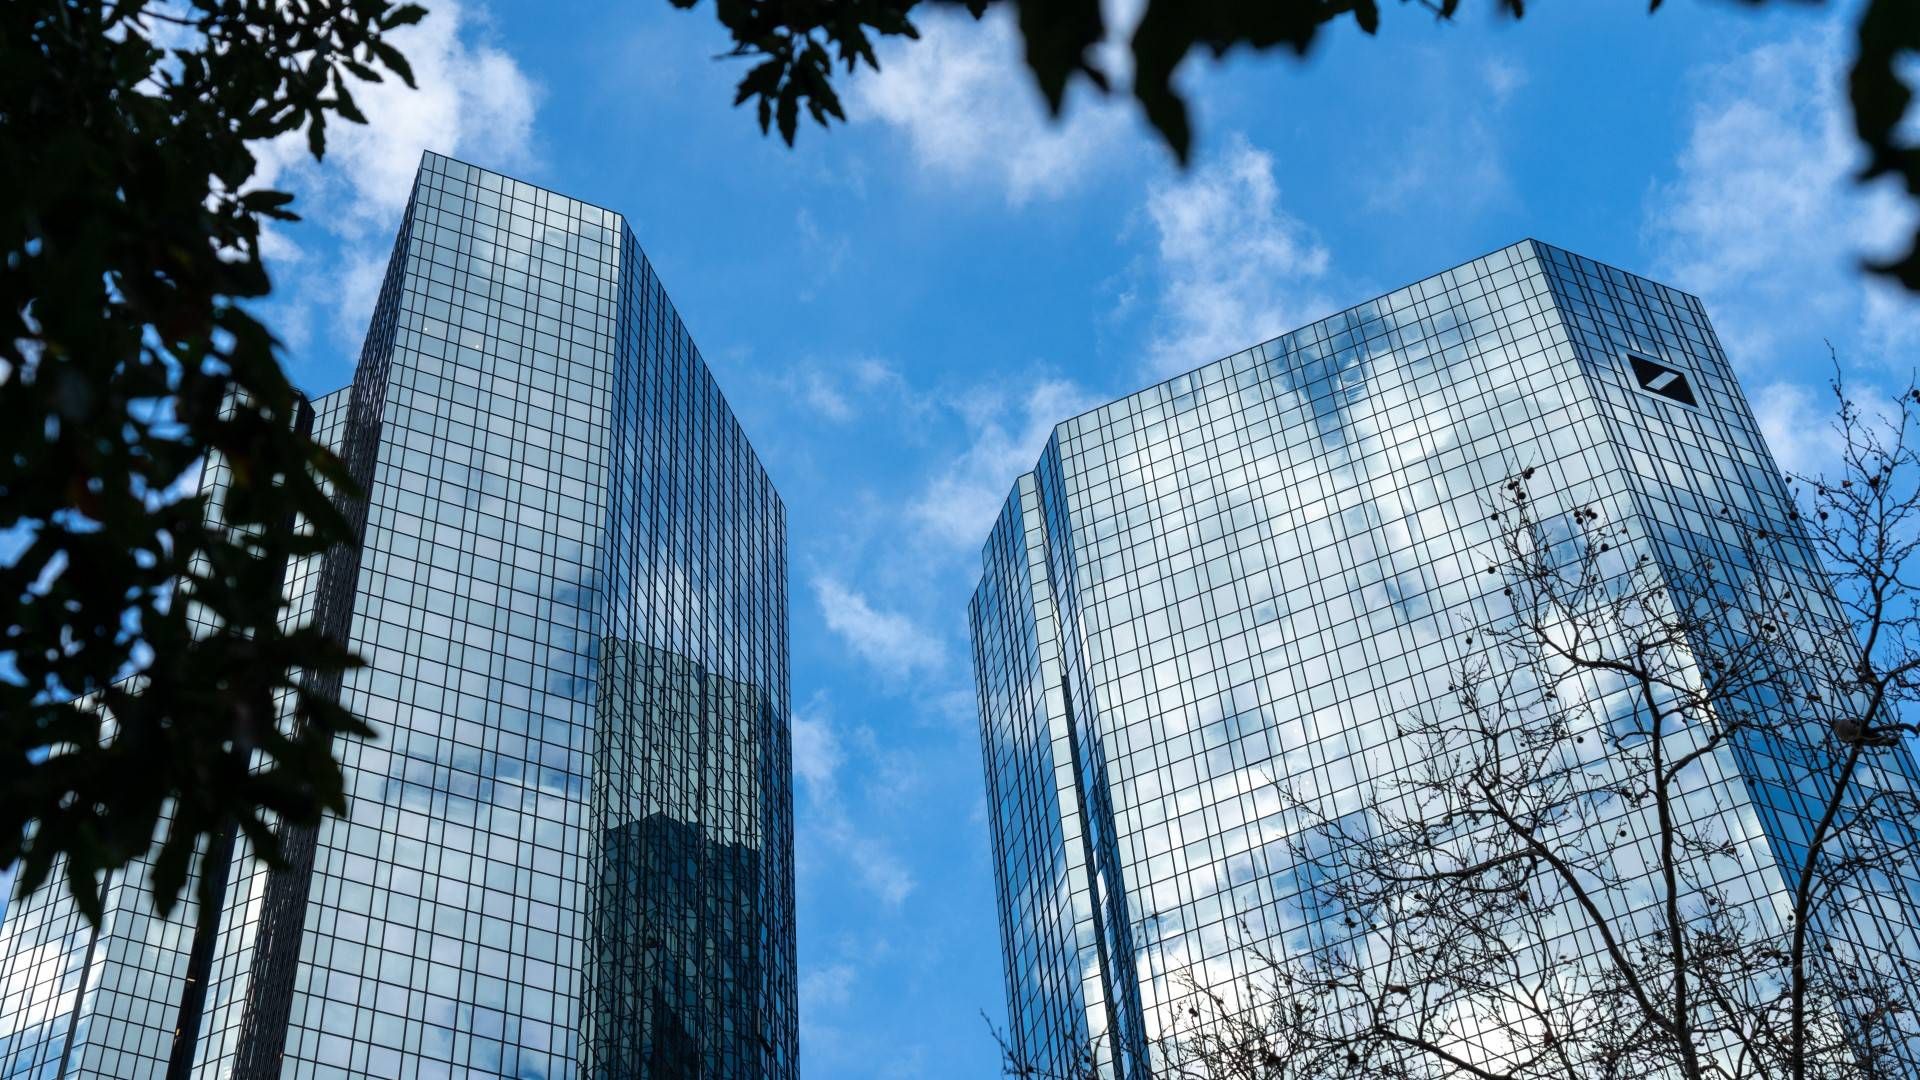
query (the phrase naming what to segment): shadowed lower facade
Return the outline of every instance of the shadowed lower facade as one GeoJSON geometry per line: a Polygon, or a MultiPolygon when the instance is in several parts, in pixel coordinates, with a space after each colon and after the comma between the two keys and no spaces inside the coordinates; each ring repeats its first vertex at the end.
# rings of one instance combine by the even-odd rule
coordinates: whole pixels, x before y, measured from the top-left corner
{"type": "MultiPolygon", "coordinates": [[[[289,568],[290,619],[313,620],[368,661],[330,690],[377,729],[376,739],[342,744],[350,812],[284,837],[290,868],[270,873],[236,844],[215,934],[196,934],[195,877],[173,918],[150,915],[142,865],[110,881],[105,921],[95,934],[57,888],[20,899],[0,926],[0,1077],[242,1077],[791,1078],[797,1074],[784,506],[626,223],[618,214],[430,153],[415,182],[352,386],[313,401],[313,432],[342,455],[367,496],[347,508],[365,542],[289,568]]],[[[202,481],[217,498],[223,478],[216,460],[202,481]]]]}
{"type": "MultiPolygon", "coordinates": [[[[1697,298],[1530,239],[1058,424],[1033,470],[1018,479],[988,540],[970,614],[1012,1049],[1043,1075],[1080,1075],[1086,1053],[1105,1077],[1148,1077],[1161,1044],[1204,987],[1230,994],[1261,969],[1252,948],[1300,956],[1355,937],[1315,907],[1313,870],[1293,855],[1297,824],[1274,793],[1284,787],[1332,819],[1359,814],[1371,782],[1410,765],[1393,719],[1406,709],[1446,710],[1452,637],[1501,609],[1482,557],[1489,536],[1487,496],[1526,465],[1543,473],[1542,517],[1598,506],[1663,568],[1739,555],[1723,506],[1789,535],[1791,500],[1697,298]]],[[[1687,805],[1731,821],[1745,875],[1719,884],[1758,913],[1782,893],[1818,809],[1796,792],[1791,769],[1746,746],[1715,759],[1711,790],[1694,789],[1687,805]]],[[[1852,910],[1816,927],[1822,940],[1867,954],[1920,962],[1920,883],[1910,862],[1852,910]]],[[[1893,748],[1861,786],[1912,793],[1920,779],[1907,748],[1893,748]]],[[[1832,607],[1811,552],[1798,564],[1813,605],[1832,607]]]]}

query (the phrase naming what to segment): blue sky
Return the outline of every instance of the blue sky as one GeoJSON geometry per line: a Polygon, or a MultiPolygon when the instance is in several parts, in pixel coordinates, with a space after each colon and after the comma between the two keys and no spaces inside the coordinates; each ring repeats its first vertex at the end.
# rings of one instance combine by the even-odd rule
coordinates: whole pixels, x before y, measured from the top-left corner
{"type": "Polygon", "coordinates": [[[298,384],[322,392],[346,383],[414,164],[429,147],[625,212],[789,505],[803,1067],[810,1077],[989,1076],[996,1065],[981,1010],[998,1021],[1004,1005],[964,619],[980,544],[1012,479],[1031,463],[1055,420],[1529,235],[1702,294],[1780,457],[1814,467],[1829,453],[1822,396],[1830,338],[1862,385],[1905,381],[1920,342],[1920,304],[1865,282],[1856,261],[1898,243],[1909,220],[1890,191],[1859,192],[1842,87],[1846,14],[1785,4],[1758,15],[1732,3],[1673,3],[1651,19],[1638,2],[1543,5],[1518,26],[1496,21],[1485,3],[1451,27],[1394,4],[1378,39],[1338,25],[1309,64],[1248,55],[1184,70],[1199,133],[1194,168],[1181,174],[1126,105],[1075,92],[1064,124],[1046,122],[1003,22],[977,27],[929,16],[921,44],[883,50],[884,73],[863,72],[844,86],[851,124],[786,147],[729,105],[739,63],[709,60],[726,46],[708,5],[686,14],[659,0],[550,4],[440,0],[406,46],[425,89],[360,95],[376,129],[339,130],[324,167],[281,145],[263,154],[266,171],[297,192],[309,220],[270,237],[278,295],[269,306],[298,384]]]}

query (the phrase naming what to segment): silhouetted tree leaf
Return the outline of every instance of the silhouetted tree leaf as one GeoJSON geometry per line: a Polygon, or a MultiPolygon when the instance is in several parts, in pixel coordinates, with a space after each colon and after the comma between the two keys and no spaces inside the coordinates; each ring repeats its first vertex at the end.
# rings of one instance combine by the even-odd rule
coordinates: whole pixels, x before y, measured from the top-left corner
{"type": "Polygon", "coordinates": [[[332,496],[353,490],[344,466],[296,425],[302,403],[282,372],[273,335],[247,308],[270,289],[259,251],[261,220],[296,220],[289,193],[248,187],[258,164],[249,144],[304,128],[313,154],[322,154],[328,114],[363,120],[349,87],[390,71],[411,84],[412,74],[384,34],[422,18],[424,9],[382,0],[197,0],[184,4],[19,0],[0,6],[0,292],[0,526],[18,539],[19,553],[0,568],[0,865],[15,864],[23,891],[59,876],[87,916],[97,920],[106,879],[134,858],[152,856],[154,902],[164,912],[175,901],[203,835],[236,822],[269,860],[276,822],[311,822],[345,804],[334,739],[368,734],[366,725],[300,679],[343,672],[358,660],[316,631],[281,627],[287,562],[356,540],[332,496]],[[199,492],[199,469],[215,459],[232,473],[217,512],[199,492]]]}
{"type": "MultiPolygon", "coordinates": [[[[1911,65],[1920,61],[1920,5],[1908,0],[1871,0],[1862,17],[1858,34],[1858,53],[1849,75],[1849,88],[1856,129],[1868,152],[1868,162],[1860,177],[1864,182],[1891,175],[1902,181],[1909,195],[1920,201],[1920,136],[1902,122],[1914,103],[1914,90],[1903,76],[1902,60],[1911,65]]],[[[1868,265],[1876,272],[1890,275],[1911,290],[1920,291],[1920,225],[1917,229],[1906,254],[1868,265]]]]}
{"type": "Polygon", "coordinates": [[[1061,0],[1058,3],[1018,3],[1018,26],[1024,42],[1026,63],[1034,75],[1051,112],[1057,115],[1061,112],[1068,80],[1077,73],[1085,76],[1103,93],[1109,89],[1108,77],[1088,60],[1088,52],[1105,38],[1105,28],[1099,0],[1061,0]]]}
{"type": "MultiPolygon", "coordinates": [[[[803,0],[715,0],[716,15],[734,40],[731,56],[767,58],[739,83],[735,104],[757,101],[761,129],[769,130],[779,105],[781,137],[791,145],[797,128],[786,120],[802,102],[819,125],[844,116],[832,100],[833,65],[812,59],[832,47],[850,75],[860,63],[878,70],[873,37],[919,37],[909,16],[922,0],[845,0],[826,4],[803,0]]],[[[1384,14],[1379,0],[1148,0],[1130,42],[1135,68],[1132,92],[1148,122],[1181,164],[1189,162],[1194,135],[1187,105],[1172,79],[1182,63],[1198,48],[1219,59],[1241,45],[1259,52],[1281,46],[1298,58],[1308,54],[1325,26],[1350,15],[1362,33],[1376,34],[1384,14]]],[[[1859,50],[1849,72],[1856,127],[1870,160],[1860,179],[1899,176],[1916,206],[1920,206],[1920,145],[1902,122],[1913,102],[1913,89],[1903,75],[1902,58],[1920,57],[1920,4],[1912,0],[1868,0],[1859,25],[1859,50]]],[[[1098,0],[925,0],[932,6],[964,9],[978,20],[996,6],[1011,6],[1023,41],[1025,62],[1052,114],[1063,111],[1067,87],[1080,75],[1099,93],[1113,92],[1108,75],[1088,58],[1109,33],[1098,0]]],[[[1917,229],[1908,253],[1868,267],[1920,292],[1920,233],[1917,229]]],[[[1449,21],[1460,12],[1462,0],[1400,0],[1432,18],[1449,21]]],[[[1494,12],[1519,21],[1526,13],[1525,0],[1488,0],[1494,12]]],[[[677,8],[694,9],[701,0],[670,0],[677,8]]],[[[1788,0],[1742,0],[1750,8],[1788,0]]],[[[1648,12],[1659,12],[1662,0],[1648,0],[1648,12]]]]}

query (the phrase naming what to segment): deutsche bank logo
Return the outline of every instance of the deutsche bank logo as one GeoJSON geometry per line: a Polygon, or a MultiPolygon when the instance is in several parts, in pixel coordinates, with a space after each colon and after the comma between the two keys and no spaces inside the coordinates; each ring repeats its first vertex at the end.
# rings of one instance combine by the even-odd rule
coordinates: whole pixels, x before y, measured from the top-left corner
{"type": "Polygon", "coordinates": [[[1633,353],[1627,353],[1626,357],[1639,387],[1649,392],[1689,406],[1697,406],[1698,402],[1686,375],[1678,369],[1633,353]]]}

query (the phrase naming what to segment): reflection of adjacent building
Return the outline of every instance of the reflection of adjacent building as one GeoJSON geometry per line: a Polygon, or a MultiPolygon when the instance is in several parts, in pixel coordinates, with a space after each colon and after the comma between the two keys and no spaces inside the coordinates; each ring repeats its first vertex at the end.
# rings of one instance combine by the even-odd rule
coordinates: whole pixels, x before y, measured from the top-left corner
{"type": "Polygon", "coordinates": [[[766,696],[753,686],[716,676],[677,654],[625,642],[607,641],[602,660],[602,712],[595,750],[596,776],[590,807],[591,834],[598,842],[590,872],[587,1039],[595,1077],[726,1077],[755,1075],[759,1039],[776,1014],[777,985],[770,980],[769,935],[784,917],[767,902],[772,893],[764,886],[769,800],[760,780],[769,721],[766,696]]]}
{"type": "Polygon", "coordinates": [[[611,827],[603,833],[591,928],[589,967],[592,1042],[596,1076],[676,1076],[744,1075],[741,1062],[732,1059],[738,1042],[759,1030],[764,963],[755,915],[744,896],[759,886],[760,854],[748,845],[715,843],[700,826],[661,814],[611,827]]]}
{"type": "MultiPolygon", "coordinates": [[[[1316,880],[1291,854],[1300,823],[1280,805],[1276,784],[1315,801],[1324,817],[1354,821],[1371,780],[1411,767],[1393,719],[1406,708],[1448,709],[1446,668],[1457,627],[1500,607],[1476,558],[1488,536],[1483,499],[1523,463],[1543,470],[1542,517],[1590,505],[1629,525],[1669,576],[1696,558],[1739,566],[1738,542],[1717,516],[1729,504],[1786,526],[1787,495],[1697,298],[1529,240],[1059,424],[1032,471],[1017,480],[986,546],[971,616],[1012,1039],[1033,1065],[1069,1073],[1072,1056],[1094,1045],[1105,1076],[1143,1077],[1164,1018],[1183,1014],[1192,981],[1230,993],[1259,969],[1249,946],[1294,953],[1343,938],[1314,905],[1316,880]]],[[[1703,766],[1713,790],[1686,801],[1687,812],[1736,820],[1753,891],[1775,893],[1811,822],[1784,764],[1743,748],[1703,766]]],[[[1816,929],[1832,944],[1920,959],[1919,883],[1909,875],[1869,903],[1816,929]]],[[[1900,786],[1917,778],[1903,750],[1867,783],[1900,786]]]]}
{"type": "Polygon", "coordinates": [[[315,432],[340,452],[367,495],[347,508],[365,543],[292,568],[293,614],[345,639],[368,663],[328,690],[373,724],[380,737],[338,747],[348,783],[348,814],[284,837],[290,868],[269,874],[240,844],[213,941],[195,942],[191,897],[170,920],[149,914],[139,865],[113,884],[98,938],[55,889],[13,904],[0,927],[0,1078],[372,1076],[792,1078],[797,1070],[783,505],[625,220],[619,214],[430,153],[415,182],[352,386],[316,400],[315,432]],[[210,958],[203,994],[188,992],[186,973],[197,943],[210,958]],[[692,1041],[652,1037],[677,1025],[692,1041]],[[199,1036],[175,1043],[190,1018],[199,1036]]]}

